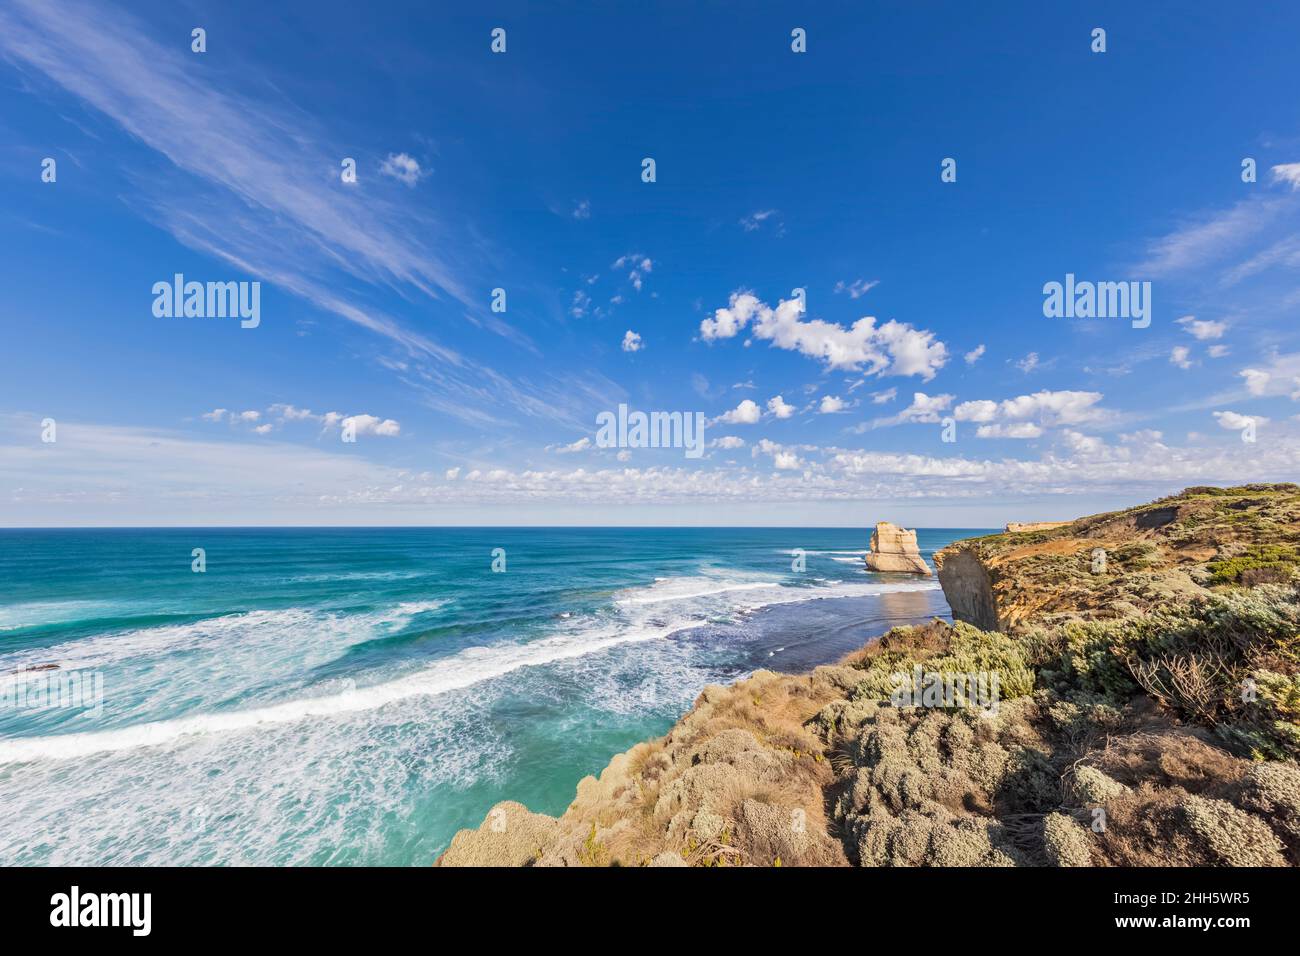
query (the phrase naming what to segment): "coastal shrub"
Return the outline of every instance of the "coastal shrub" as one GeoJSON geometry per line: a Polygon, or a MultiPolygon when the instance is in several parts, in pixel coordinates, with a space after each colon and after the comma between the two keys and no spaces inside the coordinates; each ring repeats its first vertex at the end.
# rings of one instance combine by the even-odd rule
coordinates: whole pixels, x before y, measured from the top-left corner
{"type": "Polygon", "coordinates": [[[1190,795],[1183,805],[1182,810],[1189,828],[1200,840],[1216,865],[1239,866],[1285,866],[1282,844],[1265,822],[1225,801],[1190,795]]]}
{"type": "Polygon", "coordinates": [[[1050,865],[1065,867],[1084,867],[1092,865],[1091,848],[1093,838],[1090,831],[1066,813],[1054,812],[1046,815],[1043,819],[1043,841],[1045,854],[1050,865]]]}
{"type": "Polygon", "coordinates": [[[1069,789],[1071,797],[1079,804],[1086,807],[1100,806],[1128,792],[1130,788],[1113,779],[1097,768],[1086,765],[1080,765],[1074,769],[1069,789]]]}
{"type": "Polygon", "coordinates": [[[1211,573],[1211,583],[1215,585],[1228,585],[1244,583],[1243,576],[1248,574],[1258,583],[1272,583],[1261,580],[1267,577],[1279,582],[1289,580],[1295,571],[1300,568],[1300,553],[1294,546],[1282,544],[1257,544],[1249,547],[1239,555],[1218,561],[1211,562],[1206,566],[1211,573]]]}

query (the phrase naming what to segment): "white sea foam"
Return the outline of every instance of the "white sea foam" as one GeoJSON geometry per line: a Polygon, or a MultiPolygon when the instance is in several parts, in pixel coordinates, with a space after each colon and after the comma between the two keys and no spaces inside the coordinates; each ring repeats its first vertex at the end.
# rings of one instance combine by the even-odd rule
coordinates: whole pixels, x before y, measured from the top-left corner
{"type": "Polygon", "coordinates": [[[662,638],[700,624],[696,603],[706,599],[709,611],[748,611],[777,604],[935,589],[939,585],[930,581],[889,583],[837,583],[822,587],[790,587],[767,581],[745,581],[707,576],[659,579],[650,587],[625,591],[615,602],[624,613],[596,621],[564,622],[573,626],[564,633],[526,643],[505,643],[469,648],[418,671],[392,680],[345,692],[301,697],[261,707],[207,713],[175,719],[149,722],[113,730],[0,740],[0,765],[43,759],[66,759],[139,747],[171,745],[190,737],[258,729],[311,718],[323,718],[379,708],[413,697],[440,695],[506,675],[512,671],[595,654],[619,645],[662,638]],[[679,607],[655,612],[659,617],[651,622],[644,607],[662,605],[674,601],[679,607]]]}
{"type": "Polygon", "coordinates": [[[186,624],[165,625],[87,637],[43,648],[31,648],[0,655],[0,671],[12,671],[39,664],[56,663],[65,669],[103,668],[133,660],[154,658],[167,653],[219,648],[223,653],[238,653],[253,650],[255,645],[283,650],[304,640],[339,647],[370,638],[376,626],[403,627],[416,615],[439,610],[447,601],[408,602],[362,614],[294,608],[253,611],[222,615],[186,624]]]}

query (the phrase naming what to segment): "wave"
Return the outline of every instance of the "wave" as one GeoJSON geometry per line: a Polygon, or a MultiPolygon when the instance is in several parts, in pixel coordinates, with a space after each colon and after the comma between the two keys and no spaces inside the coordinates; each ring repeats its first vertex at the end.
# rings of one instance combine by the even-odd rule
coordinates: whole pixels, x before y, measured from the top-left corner
{"type": "MultiPolygon", "coordinates": [[[[771,605],[937,589],[934,581],[883,583],[839,582],[813,587],[704,576],[658,579],[651,586],[625,591],[615,604],[621,616],[600,620],[571,621],[573,631],[524,643],[506,643],[468,648],[417,672],[382,683],[332,694],[303,697],[267,706],[158,721],[105,731],[0,740],[0,765],[43,759],[70,759],[105,752],[171,744],[190,736],[241,731],[314,718],[326,718],[375,709],[412,697],[440,695],[504,676],[521,668],[539,666],[595,654],[619,645],[665,638],[701,625],[701,614],[691,611],[692,602],[728,595],[745,595],[708,610],[750,613],[771,605]],[[647,619],[638,610],[630,620],[627,611],[669,602],[685,605],[677,614],[654,612],[671,620],[647,619]]],[[[378,620],[387,621],[440,608],[444,602],[411,602],[379,613],[378,620]]],[[[288,615],[287,611],[249,613],[269,615],[288,615]]]]}
{"type": "Polygon", "coordinates": [[[437,611],[450,602],[444,600],[402,602],[392,607],[361,614],[294,608],[240,612],[221,615],[185,624],[174,624],[97,635],[40,648],[27,648],[0,655],[0,671],[12,671],[39,664],[56,663],[65,669],[101,668],[136,659],[179,651],[218,647],[233,648],[238,640],[257,635],[257,643],[281,646],[298,636],[318,637],[322,635],[342,638],[348,643],[368,639],[375,627],[397,628],[404,626],[417,615],[437,611]]]}
{"type": "Polygon", "coordinates": [[[542,665],[595,653],[621,644],[667,637],[690,624],[683,624],[643,630],[624,630],[601,635],[561,635],[524,644],[508,644],[470,648],[424,670],[385,683],[324,696],[301,698],[270,706],[148,723],[110,731],[0,740],[0,765],[42,759],[70,759],[106,752],[173,743],[187,736],[245,730],[297,721],[313,717],[328,717],[375,709],[410,697],[438,695],[500,677],[523,667],[542,665]]]}

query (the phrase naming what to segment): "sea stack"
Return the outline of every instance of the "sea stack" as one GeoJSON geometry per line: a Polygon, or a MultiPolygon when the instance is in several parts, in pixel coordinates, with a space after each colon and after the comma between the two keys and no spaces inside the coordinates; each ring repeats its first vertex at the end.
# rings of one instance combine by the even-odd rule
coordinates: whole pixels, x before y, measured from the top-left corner
{"type": "Polygon", "coordinates": [[[915,531],[904,529],[889,522],[878,522],[870,540],[870,552],[865,559],[868,570],[879,572],[891,572],[910,573],[929,576],[932,572],[920,555],[915,531]]]}

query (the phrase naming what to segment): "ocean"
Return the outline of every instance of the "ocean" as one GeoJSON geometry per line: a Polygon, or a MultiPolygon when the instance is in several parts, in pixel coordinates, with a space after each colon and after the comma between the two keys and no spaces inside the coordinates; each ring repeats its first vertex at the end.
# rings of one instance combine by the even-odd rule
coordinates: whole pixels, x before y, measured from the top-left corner
{"type": "MultiPolygon", "coordinates": [[[[667,731],[706,684],[730,682],[761,668],[800,672],[834,660],[890,627],[949,615],[937,581],[875,575],[863,569],[868,529],[445,528],[341,529],[0,530],[0,865],[60,864],[303,865],[429,865],[461,827],[477,827],[494,802],[508,798],[550,815],[564,811],[581,776],[599,772],[614,754],[667,731]]],[[[984,530],[920,529],[923,555],[984,530]]]]}

